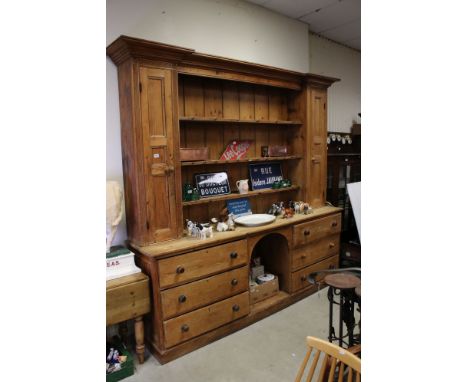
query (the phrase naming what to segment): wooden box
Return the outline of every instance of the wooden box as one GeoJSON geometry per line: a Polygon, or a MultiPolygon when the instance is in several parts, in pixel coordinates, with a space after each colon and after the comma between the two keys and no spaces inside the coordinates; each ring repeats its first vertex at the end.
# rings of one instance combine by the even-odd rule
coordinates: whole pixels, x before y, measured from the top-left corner
{"type": "Polygon", "coordinates": [[[251,305],[255,303],[266,299],[274,295],[279,292],[279,285],[278,278],[277,276],[272,280],[256,286],[250,287],[250,303],[251,305]]]}
{"type": "Polygon", "coordinates": [[[193,161],[208,160],[209,156],[209,147],[203,147],[199,148],[180,148],[180,160],[183,161],[193,161]]]}
{"type": "Polygon", "coordinates": [[[288,155],[288,151],[287,146],[277,145],[272,145],[274,146],[270,146],[268,150],[268,155],[271,157],[277,157],[286,156],[288,155]]]}

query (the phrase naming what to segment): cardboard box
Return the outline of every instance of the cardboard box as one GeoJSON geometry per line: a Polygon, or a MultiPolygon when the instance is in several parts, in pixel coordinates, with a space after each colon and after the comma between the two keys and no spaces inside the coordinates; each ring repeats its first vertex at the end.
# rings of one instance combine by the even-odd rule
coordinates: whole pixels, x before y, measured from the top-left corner
{"type": "Polygon", "coordinates": [[[255,303],[266,299],[278,293],[279,291],[279,285],[278,278],[276,275],[273,280],[254,286],[250,286],[250,305],[255,303]]]}

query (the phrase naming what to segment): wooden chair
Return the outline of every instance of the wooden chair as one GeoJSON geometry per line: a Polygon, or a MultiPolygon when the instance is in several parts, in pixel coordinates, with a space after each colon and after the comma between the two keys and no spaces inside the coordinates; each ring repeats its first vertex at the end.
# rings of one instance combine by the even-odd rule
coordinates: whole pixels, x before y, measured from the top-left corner
{"type": "Polygon", "coordinates": [[[321,353],[324,353],[324,355],[317,382],[333,382],[338,367],[338,382],[343,382],[345,374],[347,374],[346,382],[360,382],[361,366],[361,360],[356,356],[347,350],[327,341],[318,338],[307,336],[306,341],[308,346],[308,350],[294,382],[301,382],[307,365],[311,356],[313,349],[316,349],[310,369],[307,375],[306,381],[311,382],[314,376],[321,353]],[[353,380],[353,375],[355,376],[353,380]]]}

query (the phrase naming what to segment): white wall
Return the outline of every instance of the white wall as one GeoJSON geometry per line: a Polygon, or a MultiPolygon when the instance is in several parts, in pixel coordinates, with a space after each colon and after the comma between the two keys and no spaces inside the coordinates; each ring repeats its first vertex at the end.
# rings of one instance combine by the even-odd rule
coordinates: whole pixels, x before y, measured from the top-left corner
{"type": "Polygon", "coordinates": [[[309,38],[310,48],[309,52],[310,56],[310,63],[309,70],[311,73],[340,78],[340,82],[334,83],[328,91],[328,131],[349,132],[353,123],[360,122],[358,115],[361,110],[361,53],[310,33],[309,38]]]}
{"type": "MultiPolygon", "coordinates": [[[[280,15],[260,7],[243,1],[223,0],[107,0],[107,33],[106,40],[107,46],[122,34],[194,49],[199,52],[216,55],[303,72],[307,72],[309,67],[309,46],[307,25],[280,15]]],[[[121,156],[120,121],[118,98],[117,73],[115,65],[107,57],[107,124],[106,128],[107,140],[106,154],[107,166],[107,180],[118,180],[123,187],[121,156]]],[[[122,223],[118,229],[114,244],[122,243],[126,238],[126,227],[122,223]]]]}

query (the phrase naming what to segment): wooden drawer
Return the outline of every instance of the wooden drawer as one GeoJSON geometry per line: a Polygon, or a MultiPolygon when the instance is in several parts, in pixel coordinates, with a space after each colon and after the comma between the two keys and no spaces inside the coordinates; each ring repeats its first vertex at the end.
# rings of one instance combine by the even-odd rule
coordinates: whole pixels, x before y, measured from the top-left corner
{"type": "Polygon", "coordinates": [[[307,244],[316,240],[322,238],[331,234],[340,233],[341,231],[341,213],[333,215],[302,224],[295,225],[293,228],[293,246],[296,247],[307,244]]]}
{"type": "Polygon", "coordinates": [[[150,310],[149,285],[149,281],[147,276],[141,273],[133,275],[127,276],[117,279],[107,281],[106,298],[106,325],[110,325],[122,322],[140,316],[149,312],[150,310]],[[122,282],[126,280],[130,280],[127,284],[122,282]],[[122,283],[121,285],[117,284],[122,283]]]}
{"type": "Polygon", "coordinates": [[[247,249],[247,242],[246,239],[229,243],[161,260],[158,263],[159,279],[161,288],[207,276],[238,266],[246,264],[248,260],[247,249]]]}
{"type": "MultiPolygon", "coordinates": [[[[315,272],[319,270],[330,269],[338,268],[339,264],[339,255],[335,255],[303,269],[293,273],[292,276],[292,292],[295,292],[306,287],[311,285],[306,278],[310,273],[315,272]]],[[[321,281],[325,276],[325,274],[319,274],[316,280],[321,281]]]]}
{"type": "Polygon", "coordinates": [[[250,310],[249,301],[249,292],[245,292],[235,296],[200,309],[194,311],[169,320],[164,322],[165,346],[170,347],[231,322],[241,317],[248,315],[250,310]]]}
{"type": "Polygon", "coordinates": [[[340,234],[335,234],[318,240],[307,245],[296,249],[292,251],[292,270],[295,271],[299,269],[312,264],[320,260],[335,254],[339,253],[340,243],[340,234]]]}
{"type": "Polygon", "coordinates": [[[249,285],[248,276],[248,266],[236,269],[217,275],[177,287],[165,290],[161,292],[163,319],[167,319],[226,298],[248,290],[249,285]]]}

